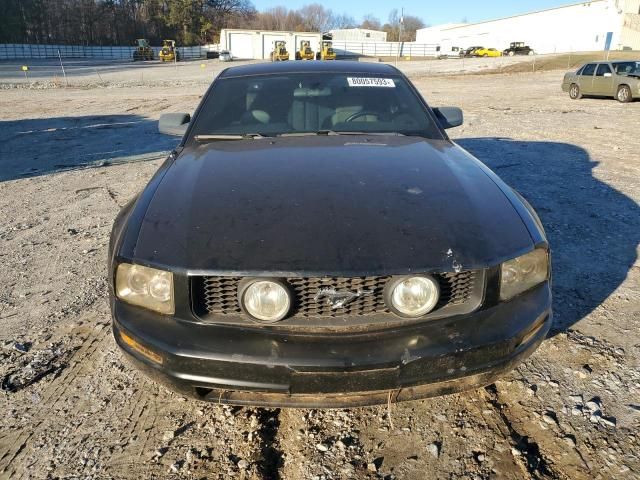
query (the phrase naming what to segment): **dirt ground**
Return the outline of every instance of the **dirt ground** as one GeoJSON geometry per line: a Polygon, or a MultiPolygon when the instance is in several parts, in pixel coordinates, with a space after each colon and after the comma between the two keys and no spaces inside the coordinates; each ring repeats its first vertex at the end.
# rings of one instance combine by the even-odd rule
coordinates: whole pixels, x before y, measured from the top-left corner
{"type": "Polygon", "coordinates": [[[126,364],[111,335],[106,282],[106,253],[112,221],[121,206],[144,186],[176,140],[157,134],[155,121],[163,111],[193,111],[208,82],[179,86],[128,85],[3,90],[0,99],[0,355],[0,478],[158,478],[319,479],[530,478],[577,479],[640,478],[640,265],[637,258],[640,233],[640,138],[636,131],[640,113],[640,102],[624,105],[608,99],[571,100],[559,90],[563,71],[529,74],[438,77],[416,70],[408,72],[432,106],[457,105],[465,109],[466,123],[451,135],[524,195],[540,213],[553,249],[555,327],[538,351],[519,368],[487,388],[444,397],[371,408],[320,411],[226,407],[187,400],[150,381],[126,364]]]}

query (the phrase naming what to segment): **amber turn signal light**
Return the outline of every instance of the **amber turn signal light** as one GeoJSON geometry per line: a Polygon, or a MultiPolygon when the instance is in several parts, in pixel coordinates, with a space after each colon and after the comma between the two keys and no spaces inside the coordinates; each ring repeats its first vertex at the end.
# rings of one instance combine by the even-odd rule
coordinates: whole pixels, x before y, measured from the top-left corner
{"type": "Polygon", "coordinates": [[[131,337],[124,333],[120,331],[120,337],[124,343],[132,349],[155,363],[162,365],[163,363],[163,358],[159,355],[148,348],[144,346],[131,337]]]}

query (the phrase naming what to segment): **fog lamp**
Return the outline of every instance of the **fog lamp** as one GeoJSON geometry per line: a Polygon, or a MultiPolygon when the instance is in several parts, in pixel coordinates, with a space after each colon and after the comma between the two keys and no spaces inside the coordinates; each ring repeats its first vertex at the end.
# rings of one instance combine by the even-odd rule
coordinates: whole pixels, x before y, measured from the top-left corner
{"type": "Polygon", "coordinates": [[[394,279],[388,288],[390,306],[394,312],[402,316],[411,317],[419,317],[425,315],[435,308],[439,298],[439,285],[437,281],[430,276],[407,276],[394,279]]]}
{"type": "Polygon", "coordinates": [[[240,286],[239,296],[241,305],[246,313],[256,320],[267,323],[273,323],[282,320],[287,314],[291,307],[291,297],[289,291],[282,282],[274,280],[268,280],[256,279],[240,286]]]}

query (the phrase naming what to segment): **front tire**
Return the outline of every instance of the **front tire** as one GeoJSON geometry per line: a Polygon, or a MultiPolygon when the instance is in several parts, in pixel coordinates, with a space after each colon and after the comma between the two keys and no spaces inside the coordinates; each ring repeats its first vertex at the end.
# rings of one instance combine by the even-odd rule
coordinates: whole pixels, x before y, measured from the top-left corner
{"type": "Polygon", "coordinates": [[[533,50],[529,50],[528,54],[529,56],[533,56],[535,52],[533,50]]]}
{"type": "Polygon", "coordinates": [[[632,93],[630,87],[626,85],[621,85],[618,89],[616,96],[616,98],[619,102],[624,103],[628,103],[632,101],[632,93]]]}
{"type": "Polygon", "coordinates": [[[578,85],[576,84],[571,84],[569,91],[569,95],[572,100],[577,100],[581,98],[582,98],[582,94],[578,85]]]}
{"type": "Polygon", "coordinates": [[[515,52],[513,51],[509,51],[508,54],[508,56],[513,57],[515,54],[515,52]]]}

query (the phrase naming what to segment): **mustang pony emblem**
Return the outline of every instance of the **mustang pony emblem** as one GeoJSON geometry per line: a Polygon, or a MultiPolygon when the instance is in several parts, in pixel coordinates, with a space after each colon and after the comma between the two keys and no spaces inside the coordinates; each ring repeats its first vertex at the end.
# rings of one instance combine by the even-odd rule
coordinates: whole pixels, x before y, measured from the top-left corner
{"type": "Polygon", "coordinates": [[[314,297],[316,302],[321,302],[324,298],[325,304],[330,305],[332,309],[337,309],[345,306],[353,300],[362,296],[372,295],[374,292],[370,290],[363,290],[359,289],[355,292],[343,290],[338,291],[338,290],[331,288],[323,288],[318,291],[314,297]]]}

